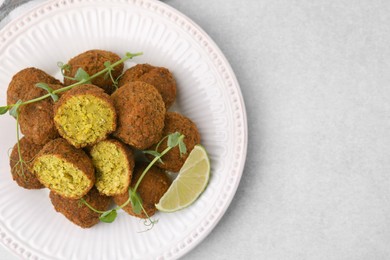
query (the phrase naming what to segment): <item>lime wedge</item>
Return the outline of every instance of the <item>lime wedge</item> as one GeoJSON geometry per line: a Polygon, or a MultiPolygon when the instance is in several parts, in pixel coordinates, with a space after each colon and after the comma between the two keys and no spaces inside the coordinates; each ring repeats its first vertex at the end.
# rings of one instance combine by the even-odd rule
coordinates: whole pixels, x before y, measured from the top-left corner
{"type": "Polygon", "coordinates": [[[181,169],[177,177],[173,182],[165,194],[161,198],[159,202],[156,206],[157,209],[163,212],[174,212],[184,208],[192,204],[205,189],[208,183],[210,175],[210,162],[206,151],[204,147],[200,145],[196,145],[191,152],[181,169]]]}

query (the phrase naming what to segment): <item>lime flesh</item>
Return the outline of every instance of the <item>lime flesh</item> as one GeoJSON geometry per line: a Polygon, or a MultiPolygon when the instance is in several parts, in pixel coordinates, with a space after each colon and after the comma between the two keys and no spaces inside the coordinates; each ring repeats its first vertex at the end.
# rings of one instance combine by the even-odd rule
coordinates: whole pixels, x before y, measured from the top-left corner
{"type": "Polygon", "coordinates": [[[159,210],[163,212],[174,212],[189,206],[195,201],[204,190],[208,183],[210,175],[210,161],[204,147],[200,145],[196,145],[191,152],[181,169],[177,177],[173,182],[170,187],[160,200],[156,207],[159,210]]]}

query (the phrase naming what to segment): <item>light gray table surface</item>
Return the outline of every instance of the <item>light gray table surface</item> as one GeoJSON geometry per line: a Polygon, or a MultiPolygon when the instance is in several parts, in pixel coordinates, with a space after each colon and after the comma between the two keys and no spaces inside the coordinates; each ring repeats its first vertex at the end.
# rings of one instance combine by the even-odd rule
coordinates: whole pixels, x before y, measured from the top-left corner
{"type": "MultiPolygon", "coordinates": [[[[249,134],[248,155],[242,178],[235,197],[223,218],[207,238],[183,259],[383,259],[390,259],[390,53],[390,2],[373,0],[348,1],[250,0],[242,1],[224,0],[169,0],[165,2],[188,16],[203,28],[219,46],[231,64],[240,84],[247,110],[249,134]]],[[[0,246],[0,260],[18,259],[0,246]]]]}

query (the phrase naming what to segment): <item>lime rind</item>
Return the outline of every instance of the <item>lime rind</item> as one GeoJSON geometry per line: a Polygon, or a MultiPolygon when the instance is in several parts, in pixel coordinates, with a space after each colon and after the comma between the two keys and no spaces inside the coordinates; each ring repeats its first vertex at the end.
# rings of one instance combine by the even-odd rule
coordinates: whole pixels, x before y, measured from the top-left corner
{"type": "Polygon", "coordinates": [[[204,147],[200,145],[196,145],[190,154],[179,173],[177,177],[173,182],[167,191],[160,200],[158,204],[155,205],[158,210],[164,212],[174,212],[187,207],[194,203],[203,192],[208,184],[210,176],[210,161],[207,153],[204,147]]]}

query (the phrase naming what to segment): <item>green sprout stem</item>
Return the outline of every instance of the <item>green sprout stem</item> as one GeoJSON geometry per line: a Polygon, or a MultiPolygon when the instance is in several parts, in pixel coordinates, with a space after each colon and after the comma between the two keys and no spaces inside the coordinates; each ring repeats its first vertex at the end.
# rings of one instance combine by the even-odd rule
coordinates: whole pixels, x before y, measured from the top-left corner
{"type": "Polygon", "coordinates": [[[34,160],[34,157],[29,160],[30,161],[25,161],[22,156],[21,150],[20,139],[20,132],[19,115],[18,113],[15,115],[16,119],[16,132],[17,142],[16,147],[18,154],[18,158],[17,160],[13,160],[10,154],[10,151],[14,149],[12,148],[10,148],[8,153],[11,161],[16,161],[16,163],[13,167],[12,170],[15,169],[16,173],[24,178],[26,178],[25,171],[29,170],[28,169],[28,167],[27,163],[32,163],[30,162],[34,160]]]}
{"type": "Polygon", "coordinates": [[[134,188],[133,192],[136,193],[137,189],[139,186],[142,180],[146,174],[154,164],[173,148],[168,146],[159,156],[157,156],[150,162],[141,175],[136,184],[134,187],[134,188]]]}
{"type": "Polygon", "coordinates": [[[17,142],[17,146],[19,157],[19,159],[23,159],[21,157],[21,152],[20,141],[19,143],[20,139],[19,126],[19,115],[17,115],[16,120],[16,134],[17,142]]]}
{"type": "Polygon", "coordinates": [[[105,211],[101,211],[94,208],[83,198],[80,199],[82,203],[83,203],[90,209],[95,212],[99,214],[101,214],[105,213],[105,211]]]}
{"type": "MultiPolygon", "coordinates": [[[[53,91],[52,94],[58,94],[66,91],[71,89],[75,87],[86,83],[93,79],[106,73],[111,69],[128,60],[133,58],[134,57],[144,54],[141,52],[137,53],[127,53],[123,58],[119,60],[102,70],[94,74],[86,79],[83,79],[75,83],[70,85],[53,91]]],[[[47,98],[51,96],[51,94],[49,93],[42,96],[23,102],[19,105],[26,105],[28,104],[37,102],[47,98]]],[[[12,108],[15,104],[11,105],[9,105],[8,108],[12,108]]]]}
{"type": "MultiPolygon", "coordinates": [[[[124,207],[128,205],[131,201],[131,193],[136,193],[137,189],[142,181],[142,180],[146,174],[155,163],[163,156],[170,151],[173,147],[168,147],[159,155],[161,156],[156,156],[148,165],[144,170],[137,182],[132,191],[131,192],[129,188],[129,197],[127,201],[121,205],[115,208],[115,209],[119,209],[124,207]]],[[[142,209],[144,210],[143,207],[142,209]]]]}
{"type": "Polygon", "coordinates": [[[106,222],[110,223],[115,220],[116,215],[116,211],[125,207],[130,203],[133,207],[133,211],[136,211],[134,207],[135,201],[143,212],[147,218],[146,217],[144,224],[151,227],[148,230],[152,228],[157,221],[158,220],[152,220],[144,208],[141,199],[137,193],[137,190],[144,177],[146,174],[156,162],[161,161],[161,158],[176,146],[185,145],[183,141],[185,135],[176,132],[168,135],[160,140],[155,150],[156,154],[154,158],[148,165],[144,170],[139,178],[136,183],[133,189],[130,186],[128,190],[129,198],[121,205],[119,205],[113,209],[105,211],[96,210],[82,198],[80,201],[85,204],[88,208],[97,213],[100,214],[100,220],[106,222]],[[162,141],[166,139],[168,139],[167,146],[160,154],[157,150],[162,141]],[[115,213],[115,216],[107,221],[106,216],[110,215],[110,213],[115,213]]]}
{"type": "Polygon", "coordinates": [[[166,136],[162,138],[159,142],[160,143],[157,143],[155,150],[156,151],[158,151],[159,147],[162,143],[163,141],[169,137],[169,135],[166,135],[166,136]]]}
{"type": "Polygon", "coordinates": [[[22,157],[20,144],[19,123],[19,109],[21,106],[37,102],[45,99],[49,97],[57,97],[56,94],[64,92],[71,89],[75,87],[86,83],[97,77],[98,77],[108,72],[111,72],[111,70],[120,64],[134,57],[139,56],[143,54],[142,52],[134,53],[130,53],[128,51],[124,57],[91,76],[86,77],[75,83],[65,87],[52,91],[46,94],[41,96],[24,102],[20,100],[14,104],[4,106],[0,107],[0,115],[4,114],[8,111],[13,116],[16,118],[16,129],[17,145],[18,155],[19,159],[15,166],[20,165],[21,176],[24,176],[24,164],[26,164],[22,157]]]}
{"type": "Polygon", "coordinates": [[[126,201],[127,202],[125,202],[121,205],[118,206],[114,209],[120,209],[124,207],[130,203],[131,201],[131,189],[128,189],[129,197],[126,201]]]}
{"type": "Polygon", "coordinates": [[[16,129],[17,147],[19,160],[17,164],[20,164],[21,175],[24,177],[25,176],[24,171],[24,163],[25,163],[22,157],[21,152],[20,140],[19,121],[19,115],[17,112],[16,119],[16,129]]]}
{"type": "Polygon", "coordinates": [[[144,225],[148,227],[150,227],[145,230],[139,232],[145,232],[151,230],[158,221],[158,219],[156,220],[152,220],[150,216],[148,214],[144,208],[142,204],[141,205],[142,211],[144,212],[147,217],[144,221],[144,225]]]}

